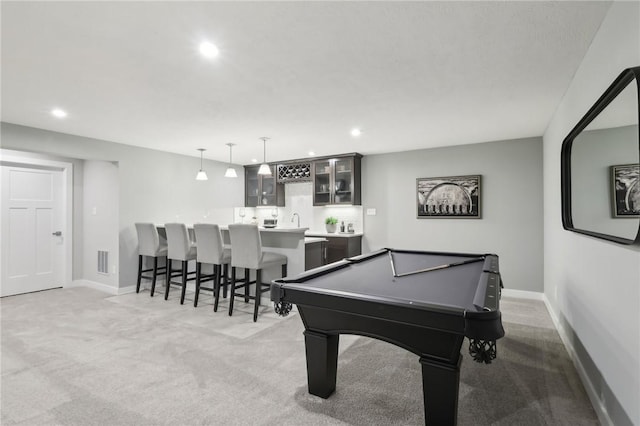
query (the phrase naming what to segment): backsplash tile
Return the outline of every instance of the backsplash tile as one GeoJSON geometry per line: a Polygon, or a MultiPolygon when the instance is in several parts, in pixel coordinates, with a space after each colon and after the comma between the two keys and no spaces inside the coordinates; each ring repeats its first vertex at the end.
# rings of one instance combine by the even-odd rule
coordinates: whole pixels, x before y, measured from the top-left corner
{"type": "Polygon", "coordinates": [[[331,206],[313,207],[312,182],[302,182],[285,184],[285,207],[264,207],[248,208],[238,207],[234,208],[234,223],[241,223],[240,211],[244,209],[245,213],[244,223],[251,223],[253,217],[262,226],[264,219],[272,219],[272,212],[277,210],[278,225],[284,227],[297,227],[297,219],[293,216],[296,212],[300,218],[300,227],[309,228],[310,232],[321,233],[326,232],[324,222],[327,217],[332,216],[338,218],[338,232],[343,221],[346,231],[348,224],[352,222],[355,232],[363,232],[363,210],[361,206],[331,206]]]}

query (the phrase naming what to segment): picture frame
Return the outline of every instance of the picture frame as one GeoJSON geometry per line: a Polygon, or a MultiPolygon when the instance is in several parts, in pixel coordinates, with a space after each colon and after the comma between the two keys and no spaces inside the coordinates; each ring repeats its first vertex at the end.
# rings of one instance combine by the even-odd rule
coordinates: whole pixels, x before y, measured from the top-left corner
{"type": "Polygon", "coordinates": [[[614,165],[610,167],[611,171],[612,214],[613,218],[640,218],[640,164],[626,164],[622,165],[614,165]]]}
{"type": "Polygon", "coordinates": [[[481,218],[480,198],[481,190],[481,175],[465,175],[463,176],[437,177],[417,178],[416,183],[417,198],[416,203],[417,219],[436,218],[458,218],[477,219],[481,218]]]}

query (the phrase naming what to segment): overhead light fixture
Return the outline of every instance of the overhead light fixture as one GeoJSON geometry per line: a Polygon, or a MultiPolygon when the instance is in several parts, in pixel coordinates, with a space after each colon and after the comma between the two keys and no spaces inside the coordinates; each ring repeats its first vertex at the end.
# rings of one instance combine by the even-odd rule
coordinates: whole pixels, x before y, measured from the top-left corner
{"type": "Polygon", "coordinates": [[[59,108],[54,108],[51,112],[52,115],[58,118],[64,118],[67,116],[67,112],[59,108]]]}
{"type": "Polygon", "coordinates": [[[266,162],[266,141],[270,139],[271,138],[266,137],[262,137],[260,138],[263,142],[263,151],[264,155],[263,158],[263,162],[260,166],[259,171],[258,169],[258,174],[263,175],[271,175],[271,169],[267,163],[266,162]]]}
{"type": "Polygon", "coordinates": [[[355,128],[351,130],[351,135],[354,137],[359,137],[362,133],[360,129],[359,128],[355,128]]]}
{"type": "Polygon", "coordinates": [[[197,149],[200,151],[201,155],[200,169],[196,176],[196,180],[204,181],[208,180],[207,174],[206,173],[203,169],[202,167],[203,157],[203,153],[206,149],[201,148],[197,149]]]}
{"type": "Polygon", "coordinates": [[[316,155],[315,152],[311,151],[309,151],[308,154],[310,156],[314,156],[316,155]]]}
{"type": "Polygon", "coordinates": [[[213,44],[209,42],[205,41],[199,45],[199,50],[201,54],[202,55],[207,58],[215,58],[219,53],[219,49],[213,44]]]}
{"type": "Polygon", "coordinates": [[[224,176],[230,178],[236,178],[237,174],[235,168],[233,168],[232,163],[232,147],[236,144],[232,143],[228,143],[225,145],[229,146],[230,154],[229,166],[228,167],[226,171],[224,176]]]}

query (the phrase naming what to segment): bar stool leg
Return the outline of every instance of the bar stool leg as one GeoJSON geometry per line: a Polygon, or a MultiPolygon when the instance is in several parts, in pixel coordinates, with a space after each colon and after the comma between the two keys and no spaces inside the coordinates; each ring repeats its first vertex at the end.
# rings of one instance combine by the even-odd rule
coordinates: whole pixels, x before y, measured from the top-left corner
{"type": "Polygon", "coordinates": [[[222,265],[214,265],[214,312],[217,312],[220,291],[221,275],[222,265]]]}
{"type": "Polygon", "coordinates": [[[194,303],[194,307],[197,307],[201,283],[201,273],[202,263],[197,261],[196,266],[196,277],[195,290],[194,303]]]}
{"type": "Polygon", "coordinates": [[[228,290],[228,276],[229,270],[228,272],[229,265],[227,264],[224,265],[223,274],[224,274],[223,277],[224,281],[223,282],[223,297],[226,298],[227,298],[228,290]]]}
{"type": "Polygon", "coordinates": [[[143,255],[139,255],[138,274],[136,289],[136,293],[139,293],[141,282],[142,277],[143,259],[143,255]]]}
{"type": "Polygon", "coordinates": [[[262,291],[262,280],[261,282],[262,270],[257,268],[256,273],[255,295],[254,302],[254,308],[253,321],[256,322],[258,314],[258,308],[259,308],[262,291]]]}
{"type": "Polygon", "coordinates": [[[244,299],[245,303],[249,303],[249,291],[250,275],[250,271],[249,267],[244,269],[245,273],[245,277],[244,282],[245,282],[244,293],[244,299]]]}
{"type": "Polygon", "coordinates": [[[186,261],[182,261],[182,286],[180,302],[181,305],[184,304],[185,295],[186,291],[187,277],[187,272],[188,262],[186,261]]]}
{"type": "Polygon", "coordinates": [[[236,276],[236,268],[232,266],[231,279],[231,285],[229,301],[229,316],[232,316],[233,311],[234,299],[235,290],[236,276]]]}
{"type": "Polygon", "coordinates": [[[172,263],[171,259],[167,258],[167,276],[166,281],[165,294],[164,299],[167,300],[168,298],[171,280],[172,272],[172,263]]]}
{"type": "Polygon", "coordinates": [[[158,273],[158,258],[157,255],[154,259],[153,272],[151,289],[150,293],[150,297],[153,297],[155,289],[156,282],[158,273]]]}

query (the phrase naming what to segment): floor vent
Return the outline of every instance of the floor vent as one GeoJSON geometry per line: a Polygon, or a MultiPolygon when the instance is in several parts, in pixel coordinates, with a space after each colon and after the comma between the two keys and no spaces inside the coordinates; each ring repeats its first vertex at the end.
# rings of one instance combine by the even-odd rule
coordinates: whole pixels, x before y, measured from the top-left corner
{"type": "Polygon", "coordinates": [[[109,262],[109,252],[107,251],[98,250],[97,267],[97,272],[100,273],[104,274],[108,274],[109,262]]]}

